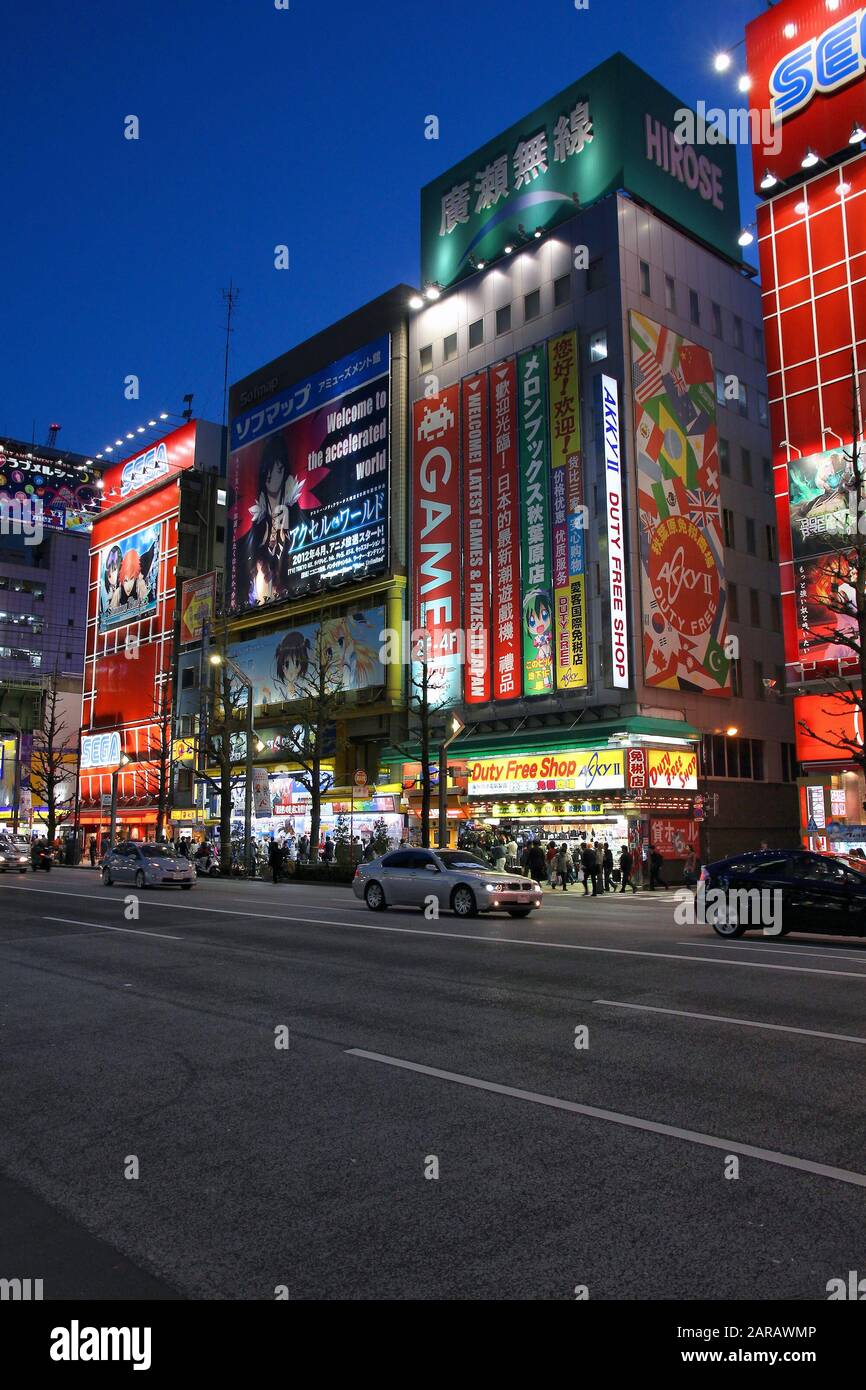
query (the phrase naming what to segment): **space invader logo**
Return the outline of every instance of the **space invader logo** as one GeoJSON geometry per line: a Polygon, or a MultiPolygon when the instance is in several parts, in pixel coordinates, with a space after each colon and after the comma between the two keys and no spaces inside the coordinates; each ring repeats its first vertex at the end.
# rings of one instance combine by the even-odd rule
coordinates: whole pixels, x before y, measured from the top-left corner
{"type": "Polygon", "coordinates": [[[444,400],[436,408],[426,407],[417,428],[418,438],[428,442],[443,437],[454,425],[454,415],[444,400]]]}

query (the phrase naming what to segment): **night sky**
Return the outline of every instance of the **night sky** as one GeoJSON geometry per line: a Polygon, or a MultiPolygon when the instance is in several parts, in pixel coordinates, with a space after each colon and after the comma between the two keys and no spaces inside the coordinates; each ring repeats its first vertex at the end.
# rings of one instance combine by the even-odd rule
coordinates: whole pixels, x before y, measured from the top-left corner
{"type": "MultiPolygon", "coordinates": [[[[418,194],[422,185],[619,48],[685,101],[737,106],[743,46],[722,78],[711,70],[714,50],[738,43],[761,0],[710,6],[673,0],[592,0],[579,12],[571,0],[437,0],[372,0],[290,0],[290,11],[276,10],[272,0],[88,0],[84,5],[43,0],[5,9],[1,105],[4,161],[0,299],[0,434],[44,442],[51,420],[63,424],[57,444],[91,455],[163,410],[180,414],[183,394],[193,392],[197,416],[220,420],[223,396],[224,312],[221,291],[232,279],[240,289],[229,376],[236,379],[392,286],[418,282],[418,194]],[[124,400],[124,377],[140,377],[140,401],[124,400]],[[274,246],[289,246],[290,269],[274,269],[274,246]],[[424,118],[439,117],[440,140],[424,140],[424,118]],[[127,115],[140,118],[139,141],[123,138],[127,115]]],[[[747,149],[738,153],[745,221],[754,215],[747,191],[747,149]]]]}

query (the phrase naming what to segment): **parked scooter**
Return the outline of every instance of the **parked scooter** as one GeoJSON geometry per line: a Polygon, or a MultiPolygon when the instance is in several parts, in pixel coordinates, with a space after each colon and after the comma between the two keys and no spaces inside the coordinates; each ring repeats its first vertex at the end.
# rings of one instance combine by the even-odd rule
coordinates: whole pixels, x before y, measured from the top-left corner
{"type": "Polygon", "coordinates": [[[31,847],[31,864],[34,872],[40,869],[50,872],[53,862],[53,853],[46,840],[33,840],[31,847]]]}

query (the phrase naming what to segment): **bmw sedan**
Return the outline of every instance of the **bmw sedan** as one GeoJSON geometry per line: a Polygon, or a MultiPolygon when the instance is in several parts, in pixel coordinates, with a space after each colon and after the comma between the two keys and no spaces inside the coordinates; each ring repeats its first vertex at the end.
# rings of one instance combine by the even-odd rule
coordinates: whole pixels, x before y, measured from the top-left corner
{"type": "Polygon", "coordinates": [[[167,885],[178,885],[185,889],[191,889],[195,880],[195,868],[189,860],[176,854],[170,845],[163,843],[149,843],[127,842],[118,845],[107,853],[102,866],[102,881],[104,885],[131,883],[137,888],[167,885]]]}
{"type": "Polygon", "coordinates": [[[745,931],[761,929],[768,936],[783,936],[793,932],[866,936],[866,876],[837,858],[800,849],[786,849],[742,854],[706,865],[701,872],[696,900],[699,917],[725,938],[740,937],[745,931]]]}
{"type": "Polygon", "coordinates": [[[542,905],[542,890],[538,883],[520,875],[493,869],[475,854],[460,850],[403,848],[357,867],[353,882],[355,896],[363,899],[371,910],[379,911],[393,905],[415,906],[424,909],[433,898],[440,908],[449,909],[460,917],[471,917],[482,911],[501,910],[514,917],[525,917],[542,905]]]}

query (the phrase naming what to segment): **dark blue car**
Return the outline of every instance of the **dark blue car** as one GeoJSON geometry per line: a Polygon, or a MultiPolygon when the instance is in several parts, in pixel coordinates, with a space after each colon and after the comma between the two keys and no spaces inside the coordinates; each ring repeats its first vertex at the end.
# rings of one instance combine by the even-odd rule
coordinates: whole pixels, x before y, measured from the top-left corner
{"type": "Polygon", "coordinates": [[[734,938],[749,930],[762,930],[767,935],[787,935],[790,931],[839,935],[866,936],[866,876],[837,858],[800,849],[784,849],[741,854],[705,865],[700,874],[698,902],[704,901],[705,920],[721,937],[734,938]]]}

